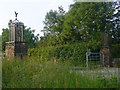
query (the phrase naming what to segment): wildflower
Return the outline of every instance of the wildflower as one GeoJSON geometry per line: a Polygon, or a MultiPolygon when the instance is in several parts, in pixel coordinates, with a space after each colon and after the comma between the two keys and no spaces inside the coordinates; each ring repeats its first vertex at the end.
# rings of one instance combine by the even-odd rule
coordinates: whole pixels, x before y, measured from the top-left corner
{"type": "Polygon", "coordinates": [[[56,62],[56,58],[54,57],[53,56],[54,62],[56,62]]]}

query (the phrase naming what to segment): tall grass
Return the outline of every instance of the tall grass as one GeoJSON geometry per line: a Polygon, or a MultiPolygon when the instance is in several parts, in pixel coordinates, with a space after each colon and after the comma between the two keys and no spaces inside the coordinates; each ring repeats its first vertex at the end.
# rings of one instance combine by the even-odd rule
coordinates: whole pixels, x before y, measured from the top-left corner
{"type": "Polygon", "coordinates": [[[34,58],[36,57],[32,58],[31,58],[23,60],[9,60],[4,59],[2,63],[2,72],[3,70],[2,77],[2,87],[5,88],[116,88],[120,87],[119,85],[118,87],[117,77],[114,76],[110,78],[106,78],[97,74],[93,75],[95,74],[83,73],[85,74],[78,73],[77,74],[75,70],[71,70],[67,65],[73,65],[69,62],[59,62],[47,61],[42,59],[34,58]]]}

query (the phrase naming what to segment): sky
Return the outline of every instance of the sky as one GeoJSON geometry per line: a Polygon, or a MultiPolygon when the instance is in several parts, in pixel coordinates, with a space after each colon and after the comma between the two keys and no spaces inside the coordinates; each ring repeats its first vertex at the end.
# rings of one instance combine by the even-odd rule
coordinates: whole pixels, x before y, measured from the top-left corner
{"type": "Polygon", "coordinates": [[[58,10],[58,7],[62,5],[65,11],[68,11],[69,7],[70,4],[74,3],[73,0],[1,0],[0,3],[0,22],[1,20],[0,25],[0,36],[2,33],[2,28],[8,28],[8,24],[9,20],[15,20],[15,16],[14,12],[15,10],[18,14],[18,20],[24,23],[25,26],[30,27],[31,27],[31,29],[35,30],[35,34],[40,34],[41,37],[43,34],[44,33],[40,31],[42,30],[44,26],[43,22],[45,18],[46,13],[50,11],[51,9],[54,10],[58,10]]]}

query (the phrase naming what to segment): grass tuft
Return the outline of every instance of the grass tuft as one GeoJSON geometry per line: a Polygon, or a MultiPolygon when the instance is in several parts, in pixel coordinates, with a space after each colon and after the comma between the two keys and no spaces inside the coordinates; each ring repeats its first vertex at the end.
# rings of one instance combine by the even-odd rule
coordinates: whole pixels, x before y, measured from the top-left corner
{"type": "Polygon", "coordinates": [[[88,73],[87,72],[82,74],[83,73],[79,73],[72,69],[68,67],[69,65],[74,66],[68,62],[58,62],[48,61],[43,59],[33,58],[34,57],[24,60],[14,60],[14,59],[7,61],[9,60],[4,59],[2,62],[2,72],[3,70],[2,77],[2,87],[5,88],[119,88],[118,81],[116,80],[118,80],[116,76],[111,76],[111,78],[107,78],[103,76],[98,74],[99,73],[94,74],[88,73]]]}

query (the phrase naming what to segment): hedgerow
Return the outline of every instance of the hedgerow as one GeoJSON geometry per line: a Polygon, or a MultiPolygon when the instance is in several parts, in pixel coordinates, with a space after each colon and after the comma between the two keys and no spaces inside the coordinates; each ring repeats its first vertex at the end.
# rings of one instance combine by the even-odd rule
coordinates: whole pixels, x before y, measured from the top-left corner
{"type": "Polygon", "coordinates": [[[80,61],[84,61],[85,59],[85,54],[88,48],[90,48],[92,52],[99,52],[100,48],[100,42],[88,42],[90,43],[85,42],[83,43],[77,43],[65,45],[59,46],[51,46],[35,48],[29,49],[28,54],[30,56],[35,56],[41,58],[46,58],[48,60],[52,60],[50,59],[57,58],[55,59],[63,61],[66,60],[80,61]]]}

